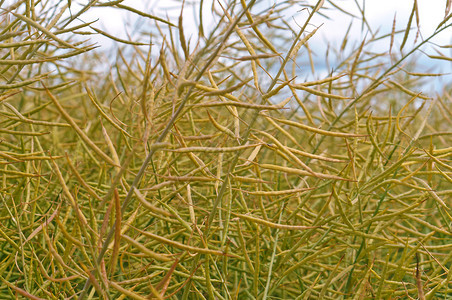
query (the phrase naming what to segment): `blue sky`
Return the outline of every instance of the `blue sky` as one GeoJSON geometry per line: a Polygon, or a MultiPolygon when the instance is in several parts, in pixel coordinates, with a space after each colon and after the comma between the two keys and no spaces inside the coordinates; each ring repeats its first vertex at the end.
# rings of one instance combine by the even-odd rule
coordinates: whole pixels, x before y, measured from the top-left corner
{"type": "MultiPolygon", "coordinates": [[[[318,50],[323,49],[327,43],[334,46],[339,46],[350,23],[354,19],[352,28],[350,32],[350,41],[360,42],[364,36],[361,30],[360,12],[357,3],[362,7],[363,0],[336,0],[332,1],[348,12],[357,16],[359,18],[354,18],[337,10],[326,0],[324,4],[325,10],[323,11],[330,19],[326,19],[321,16],[314,17],[311,23],[313,28],[322,24],[322,27],[311,41],[311,47],[318,50]]],[[[396,31],[406,28],[413,4],[413,0],[372,0],[365,2],[365,15],[370,26],[374,31],[378,29],[380,33],[390,33],[393,25],[394,16],[396,16],[396,31]]],[[[117,9],[107,8],[93,10],[83,15],[83,21],[99,20],[96,26],[110,33],[125,38],[127,37],[126,32],[132,32],[136,17],[129,13],[124,13],[117,9]]],[[[434,31],[438,24],[444,17],[445,13],[446,1],[418,0],[420,27],[421,36],[417,39],[426,38],[434,31]]],[[[163,1],[147,1],[125,0],[123,4],[146,11],[157,16],[163,16],[167,15],[176,23],[180,10],[180,1],[167,0],[163,1]]],[[[184,28],[187,37],[195,38],[197,31],[195,16],[197,10],[186,4],[184,15],[184,28]]],[[[294,23],[302,24],[307,14],[301,10],[302,6],[294,3],[294,9],[287,12],[293,14],[286,16],[294,23]]],[[[433,41],[441,45],[452,44],[452,29],[437,36],[433,41]]],[[[210,11],[212,0],[204,0],[204,24],[213,22],[210,11]]],[[[106,47],[110,45],[108,41],[100,36],[94,38],[101,46],[106,47]]],[[[398,49],[404,34],[395,37],[394,49],[398,49]]],[[[405,47],[409,48],[413,45],[415,34],[414,29],[405,47]]],[[[389,39],[380,42],[381,50],[389,49],[389,39]]],[[[271,6],[276,2],[267,0],[260,3],[258,7],[271,6]]],[[[447,55],[451,55],[451,49],[441,49],[447,55]]],[[[452,69],[452,64],[444,64],[445,70],[452,69]]],[[[77,1],[73,1],[73,11],[76,11],[77,1]]],[[[307,1],[313,5],[316,1],[307,1]]],[[[143,20],[151,25],[151,21],[143,20]]],[[[445,62],[437,62],[438,66],[445,62]]],[[[85,4],[87,0],[79,2],[85,4]]],[[[414,20],[412,26],[416,25],[414,20]]]]}
{"type": "MultiPolygon", "coordinates": [[[[380,28],[383,32],[391,31],[395,13],[396,15],[396,29],[405,29],[413,4],[413,0],[367,0],[365,4],[365,15],[372,28],[380,28]]],[[[324,13],[330,16],[330,21],[318,16],[312,20],[311,24],[324,24],[320,34],[329,40],[340,40],[343,32],[348,26],[352,18],[343,13],[339,12],[326,0],[324,6],[324,13]]],[[[444,17],[446,4],[446,0],[441,1],[435,0],[418,0],[419,13],[421,32],[425,37],[435,29],[437,25],[444,17]]],[[[110,8],[93,10],[83,15],[84,21],[93,20],[99,18],[99,23],[110,30],[120,34],[124,33],[125,20],[133,24],[134,18],[133,14],[123,13],[119,10],[110,8]]],[[[176,21],[180,11],[180,1],[167,0],[163,1],[148,0],[148,1],[125,0],[121,3],[159,16],[169,15],[171,19],[176,21]]],[[[336,0],[332,1],[345,10],[359,17],[360,13],[356,2],[362,6],[362,0],[336,0]]],[[[196,34],[197,30],[192,19],[197,11],[190,8],[190,4],[186,4],[185,15],[185,30],[196,34]]],[[[210,12],[211,0],[204,0],[204,17],[207,24],[211,21],[210,12]]],[[[447,33],[443,33],[436,41],[444,43],[451,43],[452,31],[447,33]]],[[[294,19],[303,18],[303,13],[299,11],[303,6],[294,4],[293,15],[294,19]]],[[[266,0],[257,6],[261,7],[265,6],[269,7],[278,2],[266,0]]],[[[351,31],[356,38],[360,38],[360,25],[351,31]]],[[[76,12],[77,3],[84,4],[88,1],[72,1],[73,8],[76,12]]],[[[315,0],[306,2],[314,4],[315,0]]],[[[305,1],[298,1],[304,4],[305,1]]]]}
{"type": "MultiPolygon", "coordinates": [[[[310,41],[310,46],[315,54],[314,58],[318,71],[325,67],[325,50],[327,44],[337,48],[339,47],[349,25],[353,20],[353,25],[350,31],[349,44],[358,43],[364,38],[358,5],[365,8],[365,14],[367,21],[372,29],[381,33],[390,33],[393,25],[394,16],[396,16],[396,31],[406,28],[413,4],[413,0],[368,0],[363,7],[363,0],[334,0],[333,2],[357,18],[352,17],[333,8],[329,1],[325,1],[323,12],[328,18],[319,15],[313,18],[309,30],[313,30],[316,26],[323,25],[310,41]]],[[[142,18],[138,19],[137,15],[112,8],[95,8],[82,15],[81,19],[86,22],[98,19],[94,26],[113,35],[127,39],[127,33],[132,34],[138,21],[143,22],[138,29],[146,30],[146,26],[154,26],[154,23],[147,19],[142,18]]],[[[420,28],[420,35],[417,41],[430,35],[445,16],[446,0],[417,0],[419,10],[420,28]]],[[[168,16],[173,22],[177,22],[180,11],[181,1],[167,0],[162,1],[154,0],[126,0],[121,3],[160,17],[168,16]]],[[[191,37],[195,44],[197,31],[197,17],[198,9],[189,3],[199,3],[199,1],[186,1],[186,6],[184,12],[184,29],[187,39],[191,37]]],[[[302,10],[301,4],[308,3],[315,5],[316,1],[294,1],[293,8],[287,11],[286,19],[291,20],[294,28],[303,23],[307,16],[307,12],[302,10]]],[[[452,63],[444,61],[433,61],[428,59],[425,54],[419,53],[419,65],[425,65],[426,69],[434,67],[444,73],[452,73],[452,63]]],[[[214,21],[210,11],[212,0],[204,0],[204,24],[207,29],[214,21]]],[[[435,38],[433,42],[442,45],[452,45],[452,28],[435,38]]],[[[112,45],[110,40],[99,35],[91,35],[90,39],[106,50],[112,45]]],[[[254,8],[253,13],[259,12],[262,7],[270,7],[279,1],[275,0],[263,0],[254,8]]],[[[389,50],[389,38],[378,43],[373,51],[381,52],[389,50]]],[[[72,9],[74,13],[89,2],[88,0],[79,1],[72,0],[72,9]]],[[[393,51],[398,51],[404,34],[399,34],[395,39],[393,51]]],[[[413,30],[405,47],[408,50],[413,44],[416,30],[413,30]]],[[[452,48],[440,49],[447,56],[452,56],[452,48]]],[[[452,74],[440,79],[446,82],[452,82],[452,74]]],[[[431,47],[424,48],[428,53],[437,55],[431,47]]],[[[334,60],[329,63],[334,66],[334,60]]],[[[416,25],[414,20],[412,26],[416,25]]]]}

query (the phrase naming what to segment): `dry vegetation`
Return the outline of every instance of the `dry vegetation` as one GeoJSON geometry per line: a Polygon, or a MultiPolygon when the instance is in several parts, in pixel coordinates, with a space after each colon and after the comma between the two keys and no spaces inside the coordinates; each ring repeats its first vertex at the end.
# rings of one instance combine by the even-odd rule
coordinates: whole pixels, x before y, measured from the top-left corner
{"type": "MultiPolygon", "coordinates": [[[[431,38],[452,26],[449,11],[432,36],[405,42],[416,34],[417,8],[415,4],[406,30],[367,35],[364,42],[349,46],[345,35],[339,66],[324,77],[314,73],[315,80],[303,80],[310,65],[301,65],[299,57],[312,58],[309,45],[318,30],[310,24],[312,15],[327,13],[322,6],[335,7],[323,0],[300,11],[304,23],[294,24],[286,13],[296,5],[286,0],[270,8],[252,1],[221,1],[212,11],[216,23],[199,26],[199,41],[184,35],[182,17],[170,18],[139,12],[116,1],[92,1],[81,10],[69,10],[75,3],[23,0],[7,5],[1,0],[0,31],[0,162],[1,186],[0,201],[0,299],[60,299],[292,299],[393,298],[444,299],[452,293],[452,244],[451,89],[446,85],[436,96],[423,92],[422,80],[436,80],[438,74],[421,73],[409,59],[427,47],[431,38]],[[134,15],[153,26],[125,40],[110,36],[117,46],[117,58],[108,69],[102,67],[107,57],[89,40],[90,34],[112,35],[97,28],[96,23],[81,23],[75,19],[96,6],[112,6],[134,15]],[[388,48],[380,53],[367,50],[382,39],[387,41],[388,48]]],[[[437,52],[430,58],[450,63],[451,58],[441,54],[449,50],[433,44],[437,52]]]]}

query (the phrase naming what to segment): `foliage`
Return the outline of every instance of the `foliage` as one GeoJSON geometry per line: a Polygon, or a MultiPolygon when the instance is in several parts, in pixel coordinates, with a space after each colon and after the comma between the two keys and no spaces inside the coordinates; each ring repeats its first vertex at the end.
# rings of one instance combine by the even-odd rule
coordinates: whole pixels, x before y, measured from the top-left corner
{"type": "MultiPolygon", "coordinates": [[[[310,25],[313,15],[324,13],[324,6],[337,9],[331,2],[302,3],[303,23],[294,24],[286,14],[295,6],[290,0],[271,7],[257,1],[232,1],[212,6],[213,26],[199,20],[198,40],[184,33],[182,6],[178,17],[172,19],[143,12],[116,1],[105,2],[93,1],[76,10],[72,2],[18,1],[2,8],[0,43],[1,158],[0,298],[57,299],[68,298],[149,299],[315,299],[417,297],[421,299],[441,298],[451,293],[451,208],[452,203],[451,91],[447,85],[434,98],[422,92],[422,81],[442,74],[417,72],[415,63],[404,64],[440,32],[451,29],[449,12],[430,38],[417,39],[410,50],[406,44],[418,12],[416,2],[406,30],[383,34],[371,33],[359,45],[349,45],[345,35],[337,68],[322,77],[312,68],[314,79],[302,80],[300,57],[312,58],[310,42],[322,28],[310,25]],[[141,21],[153,21],[149,32],[141,31],[128,41],[77,18],[101,5],[138,15],[141,21]],[[86,38],[94,33],[109,37],[117,45],[116,57],[108,71],[103,65],[110,57],[86,38]],[[367,50],[385,38],[391,45],[379,53],[367,50]],[[402,36],[400,47],[393,42],[395,36],[402,36]]],[[[436,45],[439,54],[429,55],[433,60],[451,61],[436,45]]],[[[194,5],[202,12],[206,11],[202,1],[194,5]]]]}

